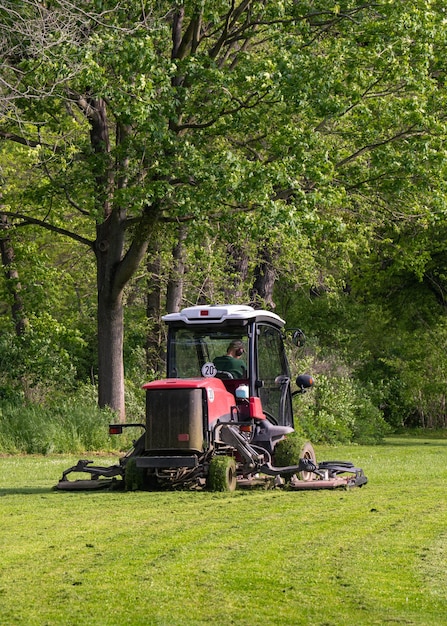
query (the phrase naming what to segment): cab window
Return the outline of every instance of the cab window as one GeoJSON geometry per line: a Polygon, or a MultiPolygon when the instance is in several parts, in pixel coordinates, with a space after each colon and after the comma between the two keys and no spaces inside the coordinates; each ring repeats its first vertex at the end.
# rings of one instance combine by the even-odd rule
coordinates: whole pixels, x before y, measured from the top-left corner
{"type": "Polygon", "coordinates": [[[290,374],[284,351],[282,336],[279,330],[271,326],[260,324],[258,328],[257,346],[258,366],[258,378],[261,382],[259,393],[264,410],[269,418],[275,423],[283,425],[288,425],[292,423],[292,414],[290,390],[289,386],[290,374]]]}

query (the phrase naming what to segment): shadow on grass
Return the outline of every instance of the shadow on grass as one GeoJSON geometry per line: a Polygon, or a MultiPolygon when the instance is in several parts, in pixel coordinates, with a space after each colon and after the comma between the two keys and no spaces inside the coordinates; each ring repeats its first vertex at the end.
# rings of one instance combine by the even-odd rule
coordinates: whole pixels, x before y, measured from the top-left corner
{"type": "Polygon", "coordinates": [[[10,488],[0,488],[0,497],[10,495],[28,495],[47,494],[54,493],[53,487],[14,487],[10,488]]]}

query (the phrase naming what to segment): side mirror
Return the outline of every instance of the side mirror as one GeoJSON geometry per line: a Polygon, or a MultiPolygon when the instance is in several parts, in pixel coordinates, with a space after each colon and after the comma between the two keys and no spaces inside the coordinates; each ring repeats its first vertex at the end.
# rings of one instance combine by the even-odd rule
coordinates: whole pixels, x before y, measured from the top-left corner
{"type": "Polygon", "coordinates": [[[304,332],[300,329],[296,329],[293,333],[292,338],[293,343],[298,347],[302,347],[305,345],[306,339],[304,332]]]}
{"type": "Polygon", "coordinates": [[[300,374],[296,379],[296,384],[299,388],[297,392],[294,393],[305,393],[305,391],[313,386],[314,382],[314,381],[313,377],[307,374],[300,374]]]}

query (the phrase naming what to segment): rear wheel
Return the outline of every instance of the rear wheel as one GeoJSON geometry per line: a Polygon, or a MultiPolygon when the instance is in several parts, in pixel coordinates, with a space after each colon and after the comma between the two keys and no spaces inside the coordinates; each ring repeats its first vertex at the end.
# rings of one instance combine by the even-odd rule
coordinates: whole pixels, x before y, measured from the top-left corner
{"type": "Polygon", "coordinates": [[[125,473],[124,477],[125,487],[126,491],[135,491],[143,489],[144,479],[144,474],[143,470],[137,467],[135,458],[129,458],[126,464],[125,469],[125,473]]]}
{"type": "MultiPolygon", "coordinates": [[[[301,458],[309,460],[316,464],[316,456],[312,444],[299,434],[295,432],[288,435],[276,444],[274,452],[274,462],[277,467],[297,466],[301,458]]],[[[299,480],[309,481],[315,479],[315,475],[311,472],[303,472],[296,474],[299,480]]],[[[290,479],[290,473],[281,474],[286,480],[290,479]]]]}
{"type": "Polygon", "coordinates": [[[207,485],[209,489],[213,491],[230,492],[234,491],[236,487],[236,465],[233,458],[226,456],[216,456],[210,461],[209,473],[207,479],[207,485]]]}
{"type": "MultiPolygon", "coordinates": [[[[314,449],[310,442],[306,442],[302,447],[300,451],[299,458],[305,459],[310,461],[316,465],[316,457],[314,449]]],[[[298,474],[298,479],[305,481],[310,481],[315,479],[315,475],[311,472],[307,472],[303,471],[298,474]]]]}

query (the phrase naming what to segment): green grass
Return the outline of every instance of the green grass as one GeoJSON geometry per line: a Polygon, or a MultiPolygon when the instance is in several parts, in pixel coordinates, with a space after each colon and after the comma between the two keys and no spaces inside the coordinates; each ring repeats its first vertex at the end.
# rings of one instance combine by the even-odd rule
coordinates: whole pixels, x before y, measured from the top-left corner
{"type": "Polygon", "coordinates": [[[94,624],[98,626],[145,625],[193,626],[204,624],[260,626],[272,625],[353,626],[393,624],[446,625],[447,577],[444,563],[447,555],[447,506],[445,497],[447,473],[447,440],[389,438],[385,446],[317,448],[318,460],[348,459],[363,467],[370,481],[365,488],[346,491],[294,492],[281,491],[243,490],[230,494],[202,492],[102,492],[92,493],[56,492],[51,489],[61,474],[77,457],[43,457],[13,456],[0,458],[0,624],[29,626],[94,624]]]}

